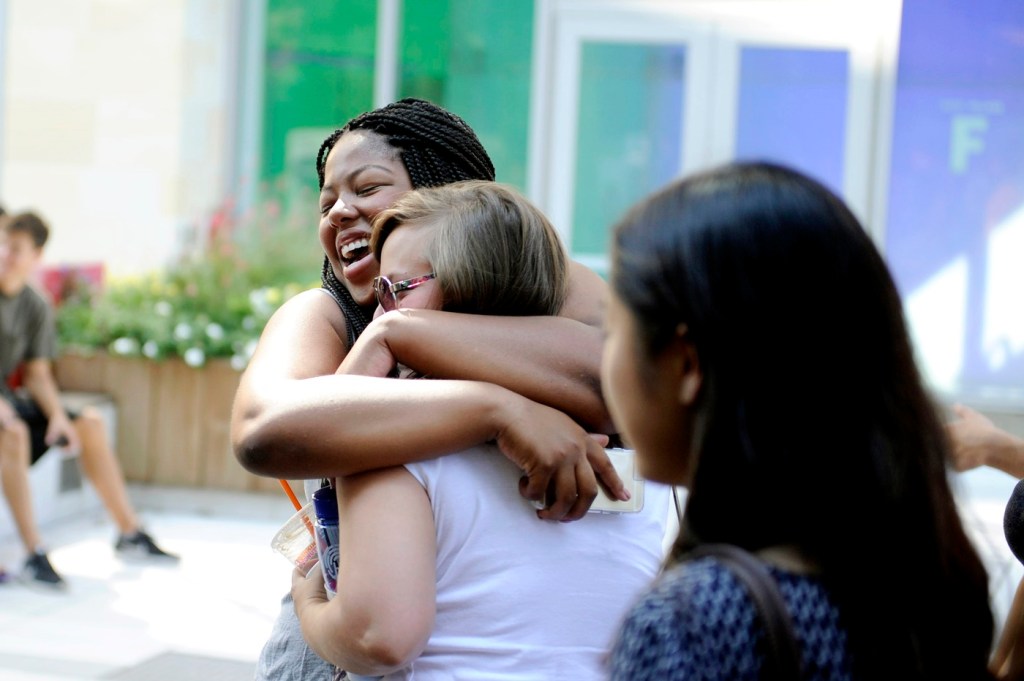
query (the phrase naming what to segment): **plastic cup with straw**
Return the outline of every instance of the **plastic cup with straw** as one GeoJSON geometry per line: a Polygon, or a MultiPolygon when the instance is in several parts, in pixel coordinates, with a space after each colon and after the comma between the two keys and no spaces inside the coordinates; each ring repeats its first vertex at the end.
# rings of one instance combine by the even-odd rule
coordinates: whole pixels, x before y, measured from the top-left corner
{"type": "Polygon", "coordinates": [[[271,546],[295,565],[302,565],[316,560],[317,554],[314,528],[313,523],[314,512],[312,502],[303,506],[295,495],[287,481],[283,479],[279,481],[296,510],[295,514],[280,528],[271,541],[271,546]]]}

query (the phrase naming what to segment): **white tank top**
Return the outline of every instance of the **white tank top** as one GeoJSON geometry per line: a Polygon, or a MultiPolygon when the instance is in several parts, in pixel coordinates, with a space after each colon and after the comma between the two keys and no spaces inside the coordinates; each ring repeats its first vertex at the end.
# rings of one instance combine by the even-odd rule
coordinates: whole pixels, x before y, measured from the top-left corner
{"type": "Polygon", "coordinates": [[[580,521],[566,523],[537,520],[533,506],[518,493],[519,470],[493,446],[481,446],[456,454],[405,466],[429,493],[438,538],[436,625],[423,654],[408,668],[385,678],[422,681],[437,679],[508,680],[605,679],[604,658],[629,607],[656,576],[663,557],[662,546],[670,500],[669,487],[646,482],[644,510],[629,514],[589,514],[580,521]]]}

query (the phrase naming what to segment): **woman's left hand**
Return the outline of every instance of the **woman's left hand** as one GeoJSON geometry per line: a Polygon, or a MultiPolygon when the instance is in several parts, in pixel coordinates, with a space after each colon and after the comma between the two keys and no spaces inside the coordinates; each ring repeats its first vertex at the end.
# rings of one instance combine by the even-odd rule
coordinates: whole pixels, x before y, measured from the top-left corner
{"type": "Polygon", "coordinates": [[[366,328],[357,341],[349,351],[336,373],[341,374],[383,377],[389,376],[397,364],[397,360],[388,343],[387,336],[388,315],[393,316],[401,312],[393,311],[374,319],[366,328]]]}
{"type": "Polygon", "coordinates": [[[292,574],[292,595],[297,615],[301,616],[302,609],[309,605],[320,603],[326,603],[328,600],[322,572],[318,561],[301,565],[296,567],[292,574]]]}

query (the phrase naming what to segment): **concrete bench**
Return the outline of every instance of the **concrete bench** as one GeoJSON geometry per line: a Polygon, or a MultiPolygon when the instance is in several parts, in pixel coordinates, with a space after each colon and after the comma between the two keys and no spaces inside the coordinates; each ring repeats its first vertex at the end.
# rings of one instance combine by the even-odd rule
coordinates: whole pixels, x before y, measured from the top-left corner
{"type": "MultiPolygon", "coordinates": [[[[77,455],[69,455],[64,449],[51,448],[30,468],[29,479],[34,510],[37,523],[45,532],[45,527],[59,521],[93,511],[101,507],[101,502],[89,483],[83,479],[77,460],[77,455]]],[[[74,410],[80,410],[87,406],[95,408],[103,414],[112,443],[116,432],[117,411],[114,403],[109,396],[101,393],[67,392],[61,395],[66,406],[74,410]]],[[[13,546],[20,548],[20,539],[5,499],[0,506],[0,545],[9,550],[13,546]]]]}

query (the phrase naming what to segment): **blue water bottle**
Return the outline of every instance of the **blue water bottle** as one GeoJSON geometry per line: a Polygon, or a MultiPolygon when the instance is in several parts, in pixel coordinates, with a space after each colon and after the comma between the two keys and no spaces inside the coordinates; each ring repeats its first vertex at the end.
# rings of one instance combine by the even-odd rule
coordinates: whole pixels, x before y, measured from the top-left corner
{"type": "Polygon", "coordinates": [[[329,599],[337,593],[337,583],[339,550],[338,543],[338,508],[336,490],[332,487],[325,487],[315,491],[312,496],[316,516],[315,530],[317,553],[329,599]]]}
{"type": "MultiPolygon", "coordinates": [[[[338,561],[339,557],[338,532],[338,523],[339,513],[337,501],[337,492],[334,487],[328,486],[315,490],[312,495],[316,519],[314,525],[318,558],[324,578],[328,598],[333,598],[337,591],[338,561]]],[[[351,681],[372,681],[382,678],[378,676],[364,676],[346,672],[345,678],[351,681]]]]}

